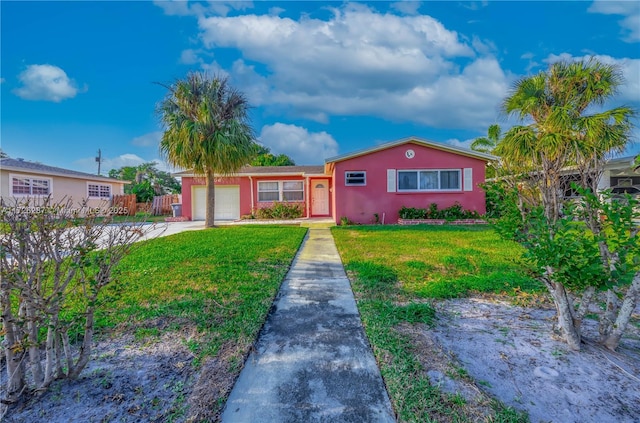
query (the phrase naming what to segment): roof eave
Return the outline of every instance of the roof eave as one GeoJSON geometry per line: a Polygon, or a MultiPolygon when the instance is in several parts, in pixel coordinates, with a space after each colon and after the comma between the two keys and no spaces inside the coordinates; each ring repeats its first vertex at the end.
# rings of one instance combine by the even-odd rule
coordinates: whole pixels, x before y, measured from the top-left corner
{"type": "Polygon", "coordinates": [[[497,160],[498,157],[488,154],[466,149],[456,147],[423,139],[418,137],[408,137],[375,146],[345,154],[332,157],[326,159],[324,164],[334,163],[369,154],[403,144],[412,143],[441,150],[482,160],[489,161],[497,160]]]}
{"type": "Polygon", "coordinates": [[[15,172],[19,172],[27,174],[35,174],[42,175],[63,177],[75,179],[81,179],[97,181],[101,181],[115,183],[129,184],[132,182],[128,181],[94,175],[79,175],[69,174],[58,172],[34,169],[11,166],[3,166],[1,170],[6,170],[15,172]]]}

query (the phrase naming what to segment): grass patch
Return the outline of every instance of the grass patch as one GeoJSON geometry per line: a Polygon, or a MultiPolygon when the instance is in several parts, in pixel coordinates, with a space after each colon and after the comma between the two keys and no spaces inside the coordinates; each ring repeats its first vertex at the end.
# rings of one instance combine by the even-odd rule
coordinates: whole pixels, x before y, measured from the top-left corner
{"type": "MultiPolygon", "coordinates": [[[[101,292],[96,319],[97,334],[118,336],[122,332],[133,334],[135,340],[141,344],[154,343],[167,333],[179,340],[194,354],[193,365],[198,376],[194,383],[194,403],[190,406],[182,385],[175,387],[176,399],[165,417],[167,421],[182,421],[188,411],[196,414],[195,421],[213,420],[219,412],[270,309],[274,298],[308,229],[292,226],[260,226],[224,227],[198,231],[191,231],[138,243],[118,265],[114,272],[114,281],[101,292]]],[[[70,318],[80,313],[82,304],[72,302],[63,317],[70,318]]],[[[81,334],[81,327],[73,331],[81,334]]]]}
{"type": "MultiPolygon", "coordinates": [[[[516,295],[541,291],[543,288],[527,275],[522,266],[515,261],[522,253],[521,247],[514,243],[502,240],[490,227],[437,226],[398,227],[392,226],[332,227],[332,232],[343,262],[352,279],[352,285],[364,326],[400,421],[413,422],[446,422],[475,421],[476,417],[461,397],[444,393],[437,387],[431,385],[411,337],[397,328],[403,323],[432,325],[435,314],[427,299],[459,297],[474,291],[516,295]]],[[[495,415],[489,420],[499,422],[527,422],[527,416],[496,403],[492,405],[495,415]]]]}
{"type": "Polygon", "coordinates": [[[192,231],[139,243],[128,256],[122,260],[115,272],[116,281],[104,289],[100,300],[102,305],[96,319],[98,331],[116,327],[134,331],[138,337],[157,336],[164,331],[175,331],[187,327],[195,327],[201,336],[189,346],[200,358],[213,355],[224,342],[231,341],[247,345],[253,342],[270,308],[274,297],[306,232],[304,228],[292,227],[260,226],[256,227],[227,227],[198,231],[192,231]]]}
{"type": "Polygon", "coordinates": [[[334,228],[333,233],[348,271],[353,270],[362,278],[362,267],[380,265],[386,267],[395,274],[402,287],[402,292],[412,297],[425,298],[450,298],[466,296],[470,291],[516,295],[520,292],[544,292],[544,288],[527,273],[519,259],[523,250],[518,244],[501,239],[492,228],[475,226],[419,226],[410,228],[393,226],[363,226],[344,228],[340,227],[334,228]]]}

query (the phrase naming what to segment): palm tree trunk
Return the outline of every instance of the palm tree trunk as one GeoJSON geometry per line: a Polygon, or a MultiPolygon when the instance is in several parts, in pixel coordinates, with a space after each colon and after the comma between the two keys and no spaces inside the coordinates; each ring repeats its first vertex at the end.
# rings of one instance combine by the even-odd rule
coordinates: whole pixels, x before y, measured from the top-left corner
{"type": "Polygon", "coordinates": [[[215,179],[213,170],[209,169],[206,172],[206,207],[205,228],[215,227],[215,179]]]}

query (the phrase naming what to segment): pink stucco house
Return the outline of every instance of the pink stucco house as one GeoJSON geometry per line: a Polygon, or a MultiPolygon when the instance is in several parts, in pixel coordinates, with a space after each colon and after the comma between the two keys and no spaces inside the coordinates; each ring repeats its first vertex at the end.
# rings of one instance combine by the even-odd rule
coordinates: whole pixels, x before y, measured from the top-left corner
{"type": "MultiPolygon", "coordinates": [[[[485,164],[494,157],[490,155],[414,137],[410,137],[350,153],[326,159],[324,166],[244,167],[236,175],[217,179],[216,184],[216,219],[235,220],[259,208],[271,206],[275,201],[303,203],[304,217],[330,217],[338,223],[344,217],[356,223],[373,223],[376,214],[385,223],[397,223],[399,210],[402,206],[424,208],[435,202],[441,208],[449,207],[457,202],[465,209],[478,211],[482,215],[485,211],[485,195],[479,184],[485,181],[485,164]]],[[[183,215],[193,220],[204,220],[205,206],[205,180],[186,171],[175,175],[182,177],[183,215]]]]}

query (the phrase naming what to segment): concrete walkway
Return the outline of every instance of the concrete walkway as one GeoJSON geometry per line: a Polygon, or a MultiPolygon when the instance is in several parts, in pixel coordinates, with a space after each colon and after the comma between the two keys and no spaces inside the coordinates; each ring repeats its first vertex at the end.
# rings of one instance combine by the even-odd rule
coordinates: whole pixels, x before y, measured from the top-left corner
{"type": "Polygon", "coordinates": [[[352,292],[330,231],[311,228],[282,286],[275,304],[275,309],[269,316],[257,342],[256,349],[249,357],[229,397],[222,418],[222,423],[298,422],[395,422],[394,414],[373,355],[365,335],[352,292]]]}

